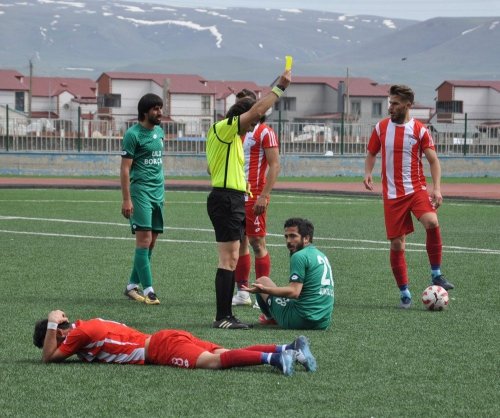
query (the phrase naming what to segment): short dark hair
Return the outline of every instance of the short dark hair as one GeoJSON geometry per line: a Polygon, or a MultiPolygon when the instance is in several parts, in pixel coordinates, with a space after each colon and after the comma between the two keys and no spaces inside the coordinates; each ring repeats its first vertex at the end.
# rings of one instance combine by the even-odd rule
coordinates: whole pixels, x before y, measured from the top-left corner
{"type": "Polygon", "coordinates": [[[251,90],[244,88],[236,94],[236,98],[239,99],[246,98],[244,97],[249,97],[253,99],[253,100],[257,100],[257,97],[255,93],[251,90]]]}
{"type": "Polygon", "coordinates": [[[413,90],[409,87],[405,85],[392,85],[389,90],[390,95],[398,96],[404,100],[409,101],[412,105],[414,102],[414,94],[413,90]]]}
{"type": "MultiPolygon", "coordinates": [[[[43,319],[36,322],[33,337],[33,344],[39,348],[43,348],[45,338],[47,330],[48,319],[43,319]]],[[[58,329],[69,329],[71,325],[69,322],[65,322],[58,325],[58,329]]]]}
{"type": "Polygon", "coordinates": [[[311,221],[303,218],[290,218],[285,221],[284,228],[297,227],[299,233],[303,238],[307,236],[309,237],[309,242],[313,242],[314,231],[314,227],[311,221]]]}
{"type": "Polygon", "coordinates": [[[157,95],[152,93],[148,93],[141,97],[138,103],[138,120],[142,122],[145,118],[144,114],[148,112],[151,109],[157,106],[163,107],[163,100],[157,95]]]}
{"type": "MultiPolygon", "coordinates": [[[[257,100],[257,96],[256,93],[251,90],[245,88],[236,94],[237,101],[247,97],[251,98],[256,101],[257,100]]],[[[258,122],[263,123],[266,121],[266,115],[263,115],[258,122]]]]}
{"type": "Polygon", "coordinates": [[[249,97],[245,97],[243,98],[238,100],[235,104],[231,106],[226,115],[226,118],[229,119],[234,118],[232,117],[238,116],[250,110],[255,103],[255,102],[256,101],[249,97]]]}

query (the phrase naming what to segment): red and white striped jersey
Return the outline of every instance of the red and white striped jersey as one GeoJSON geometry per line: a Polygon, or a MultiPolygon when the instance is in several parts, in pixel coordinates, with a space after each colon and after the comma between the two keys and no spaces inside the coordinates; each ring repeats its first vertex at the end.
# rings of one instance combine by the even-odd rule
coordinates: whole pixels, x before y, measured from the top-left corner
{"type": "Polygon", "coordinates": [[[249,183],[251,192],[256,199],[261,192],[266,182],[268,163],[265,154],[265,149],[279,147],[279,142],[275,131],[269,126],[264,123],[259,123],[252,132],[247,133],[243,143],[245,163],[244,169],[247,183],[249,183]]]}
{"type": "Polygon", "coordinates": [[[376,154],[382,149],[382,168],[381,173],[384,199],[393,199],[408,195],[420,190],[426,190],[427,186],[422,164],[422,155],[424,150],[428,148],[435,149],[433,138],[425,125],[413,118],[405,124],[395,124],[388,118],[378,122],[373,131],[367,148],[370,153],[376,154]]]}
{"type": "Polygon", "coordinates": [[[69,356],[75,354],[82,360],[88,362],[96,361],[107,363],[121,363],[144,364],[145,360],[145,341],[150,336],[120,323],[99,318],[95,318],[87,321],[78,320],[72,325],[73,329],[69,333],[63,343],[58,347],[61,352],[69,356]]]}

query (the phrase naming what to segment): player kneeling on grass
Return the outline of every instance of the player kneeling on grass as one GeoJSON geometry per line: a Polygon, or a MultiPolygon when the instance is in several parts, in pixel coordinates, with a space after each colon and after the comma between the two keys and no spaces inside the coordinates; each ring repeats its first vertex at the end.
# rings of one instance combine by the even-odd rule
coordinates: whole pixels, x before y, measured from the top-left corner
{"type": "Polygon", "coordinates": [[[285,222],[284,227],[286,243],[291,255],[289,282],[287,286],[279,287],[268,277],[260,277],[249,287],[244,287],[248,292],[256,294],[257,301],[263,313],[259,318],[259,323],[265,325],[278,324],[281,328],[294,329],[325,329],[330,325],[334,306],[334,284],[331,266],[326,256],[313,245],[314,226],[310,221],[300,218],[290,218],[285,222]]]}
{"type": "Polygon", "coordinates": [[[65,313],[59,309],[50,312],[47,319],[36,322],[33,338],[34,345],[42,349],[42,359],[45,363],[60,362],[75,354],[84,362],[118,363],[125,364],[151,364],[185,368],[220,369],[266,364],[270,364],[288,376],[293,374],[295,362],[301,363],[307,371],[316,371],[316,361],[310,350],[307,338],[301,335],[290,344],[278,345],[267,344],[255,345],[240,349],[229,350],[211,342],[198,339],[187,331],[175,330],[162,330],[150,335],[141,332],[118,322],[97,318],[70,323],[65,313]]]}

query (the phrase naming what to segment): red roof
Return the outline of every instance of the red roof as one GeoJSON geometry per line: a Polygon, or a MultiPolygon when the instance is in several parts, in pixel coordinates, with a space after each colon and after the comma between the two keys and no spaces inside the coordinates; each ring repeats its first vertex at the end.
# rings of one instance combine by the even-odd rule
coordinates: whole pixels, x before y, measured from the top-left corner
{"type": "Polygon", "coordinates": [[[25,91],[29,90],[28,79],[23,76],[22,74],[15,70],[7,70],[9,69],[4,70],[0,69],[0,90],[8,90],[25,91]]]}
{"type": "Polygon", "coordinates": [[[349,89],[349,95],[352,97],[388,97],[388,89],[386,84],[380,84],[368,78],[360,77],[335,77],[322,77],[300,76],[292,76],[292,84],[325,84],[337,91],[340,80],[347,84],[348,81],[349,89]]]}
{"type": "Polygon", "coordinates": [[[209,86],[216,95],[216,99],[221,99],[225,98],[231,94],[235,94],[245,88],[255,92],[258,98],[264,94],[264,91],[269,90],[269,87],[265,87],[259,86],[255,83],[250,81],[219,81],[211,80],[207,82],[209,86]]]}
{"type": "Polygon", "coordinates": [[[59,117],[59,115],[58,114],[54,112],[44,111],[35,111],[31,113],[32,118],[37,119],[41,118],[50,119],[58,119],[59,117]]]}
{"type": "Polygon", "coordinates": [[[91,98],[76,98],[72,99],[73,102],[81,104],[89,104],[87,105],[97,104],[97,97],[93,97],[91,98]]]}
{"type": "Polygon", "coordinates": [[[449,84],[456,87],[482,87],[491,88],[500,92],[500,81],[491,81],[471,80],[446,80],[438,86],[435,90],[437,90],[445,84],[449,84]]]}
{"type": "Polygon", "coordinates": [[[170,92],[179,94],[183,93],[188,94],[213,94],[213,90],[208,85],[208,81],[199,75],[185,74],[165,74],[145,73],[123,72],[106,72],[99,76],[98,80],[105,75],[112,79],[129,80],[150,80],[163,87],[167,79],[169,80],[170,84],[169,88],[170,92]]]}
{"type": "Polygon", "coordinates": [[[96,97],[96,83],[94,80],[86,78],[49,77],[33,77],[32,86],[32,95],[39,97],[50,97],[57,96],[66,91],[73,95],[76,99],[85,98],[89,99],[96,97]]]}
{"type": "Polygon", "coordinates": [[[321,120],[330,120],[334,119],[338,120],[342,119],[342,112],[337,112],[335,113],[328,113],[320,114],[310,115],[299,117],[295,117],[296,120],[308,120],[312,119],[321,120]]]}

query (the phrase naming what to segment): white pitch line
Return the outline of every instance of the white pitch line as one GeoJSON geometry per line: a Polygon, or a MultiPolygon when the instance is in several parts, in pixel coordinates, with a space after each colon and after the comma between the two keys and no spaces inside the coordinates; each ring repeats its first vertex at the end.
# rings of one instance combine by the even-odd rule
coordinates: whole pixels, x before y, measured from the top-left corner
{"type": "MultiPolygon", "coordinates": [[[[103,240],[132,240],[136,241],[134,237],[122,237],[100,236],[92,236],[73,234],[48,233],[38,232],[22,231],[18,231],[0,230],[0,233],[6,233],[26,235],[39,236],[59,237],[66,238],[88,239],[103,240]]],[[[162,239],[157,239],[157,241],[165,242],[180,243],[178,242],[185,243],[213,244],[215,243],[212,241],[198,241],[184,240],[162,239]]]]}
{"type": "MultiPolygon", "coordinates": [[[[274,204],[291,205],[295,205],[299,202],[306,205],[313,204],[326,204],[330,203],[347,204],[363,202],[368,203],[378,202],[382,204],[380,199],[376,200],[377,196],[369,197],[357,196],[351,197],[344,195],[329,195],[326,191],[326,194],[315,194],[299,193],[295,195],[286,195],[282,194],[278,191],[272,201],[274,204]],[[311,202],[306,201],[311,200],[311,202]]],[[[57,199],[0,199],[0,202],[14,202],[37,203],[80,203],[115,204],[120,205],[119,200],[79,200],[57,199]]],[[[462,207],[475,206],[480,201],[482,207],[493,207],[498,208],[499,204],[489,204],[482,200],[457,200],[445,201],[446,206],[462,207]]],[[[190,204],[206,204],[206,200],[198,201],[170,201],[167,196],[165,203],[167,205],[190,204]]],[[[209,192],[200,191],[166,190],[166,194],[200,194],[206,196],[209,192]]],[[[104,192],[107,190],[95,190],[99,192],[104,192]]]]}
{"type": "MultiPolygon", "coordinates": [[[[130,225],[126,223],[119,223],[107,222],[93,221],[75,220],[55,218],[38,218],[15,216],[8,216],[0,215],[0,220],[28,220],[33,221],[56,222],[64,223],[85,224],[104,225],[111,226],[130,227],[130,225]]],[[[372,244],[381,245],[386,245],[388,241],[343,238],[325,237],[315,237],[316,240],[330,241],[347,242],[372,244]]],[[[455,246],[443,246],[443,249],[448,251],[453,250],[472,252],[485,253],[490,252],[494,254],[500,253],[500,250],[492,249],[455,246]]],[[[212,233],[214,229],[178,227],[168,227],[167,225],[166,230],[172,230],[187,231],[212,233]]],[[[425,244],[419,243],[413,243],[407,242],[405,246],[425,247],[425,244]]],[[[280,234],[268,233],[267,236],[274,237],[281,237],[284,235],[280,234]]]]}
{"type": "Polygon", "coordinates": [[[119,205],[121,204],[118,200],[107,201],[99,200],[68,200],[54,199],[56,200],[42,199],[31,200],[23,199],[0,199],[0,202],[12,202],[35,203],[111,203],[119,205]]]}
{"type": "MultiPolygon", "coordinates": [[[[24,231],[0,230],[0,233],[15,234],[37,236],[64,237],[65,238],[90,239],[101,240],[136,240],[132,237],[121,237],[99,236],[92,236],[73,234],[47,233],[40,232],[24,231]]],[[[322,244],[321,249],[353,250],[366,251],[388,251],[389,247],[380,248],[372,247],[355,247],[351,246],[347,247],[343,246],[323,246],[322,244]]],[[[449,250],[443,247],[443,252],[457,254],[469,253],[477,254],[500,255],[500,251],[492,250],[484,250],[486,251],[476,250],[472,251],[468,250],[449,250]]],[[[213,244],[215,243],[212,241],[188,240],[176,239],[157,239],[158,242],[180,243],[199,244],[213,244]]],[[[406,251],[411,252],[418,252],[425,253],[426,249],[408,249],[407,247],[406,251]]],[[[270,247],[283,247],[283,244],[266,244],[270,247]]]]}

